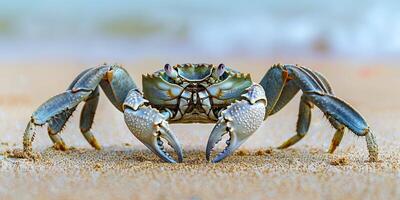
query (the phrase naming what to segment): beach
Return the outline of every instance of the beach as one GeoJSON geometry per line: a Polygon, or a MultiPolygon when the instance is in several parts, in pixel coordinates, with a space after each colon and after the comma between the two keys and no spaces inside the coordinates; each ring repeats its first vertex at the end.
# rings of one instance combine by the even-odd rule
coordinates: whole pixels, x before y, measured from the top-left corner
{"type": "MultiPolygon", "coordinates": [[[[85,69],[102,63],[91,64],[77,60],[73,62],[63,60],[30,62],[16,61],[1,64],[2,76],[0,83],[0,199],[200,199],[373,199],[398,199],[400,195],[400,146],[400,89],[400,70],[390,61],[377,61],[360,63],[349,60],[331,59],[293,59],[264,60],[238,59],[227,60],[225,64],[242,72],[249,72],[255,82],[259,81],[271,65],[278,62],[287,63],[296,63],[308,66],[325,75],[330,82],[336,95],[352,105],[365,117],[377,139],[380,153],[378,162],[367,162],[368,158],[365,139],[347,131],[341,144],[333,155],[326,153],[334,133],[334,130],[318,108],[313,109],[313,117],[309,133],[297,144],[285,150],[277,150],[276,147],[295,134],[300,94],[295,97],[283,110],[267,119],[259,129],[235,154],[216,164],[208,163],[205,158],[205,149],[213,124],[172,124],[172,128],[183,147],[184,153],[184,163],[174,164],[164,163],[134,137],[125,124],[122,113],[115,109],[102,92],[94,126],[96,137],[104,149],[95,151],[84,139],[79,130],[79,117],[82,104],[68,123],[62,135],[70,149],[65,152],[54,150],[45,127],[39,128],[33,146],[35,152],[41,153],[41,158],[35,161],[24,159],[12,158],[12,151],[22,148],[22,135],[32,113],[38,106],[49,98],[64,91],[75,76],[85,69]]],[[[141,86],[141,75],[158,70],[165,64],[163,59],[142,59],[136,62],[132,61],[121,63],[129,72],[137,84],[141,86]]],[[[219,64],[215,58],[204,61],[219,64]]]]}

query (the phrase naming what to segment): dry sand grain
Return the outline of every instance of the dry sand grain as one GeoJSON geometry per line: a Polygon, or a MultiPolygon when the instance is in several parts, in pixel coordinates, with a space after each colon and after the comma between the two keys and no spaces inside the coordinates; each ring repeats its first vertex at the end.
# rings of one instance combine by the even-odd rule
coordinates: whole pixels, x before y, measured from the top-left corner
{"type": "MultiPolygon", "coordinates": [[[[325,154],[334,132],[320,112],[315,108],[310,132],[300,143],[289,149],[280,151],[274,148],[293,134],[298,108],[299,95],[282,111],[265,122],[262,126],[243,146],[235,155],[215,165],[205,162],[205,147],[212,125],[171,125],[183,146],[185,153],[184,164],[168,164],[162,162],[134,138],[124,124],[122,115],[112,107],[106,99],[102,97],[96,119],[95,128],[98,132],[97,137],[104,147],[101,151],[92,150],[80,134],[78,126],[78,117],[73,117],[62,135],[68,144],[75,147],[66,152],[53,150],[44,128],[40,130],[34,143],[35,150],[41,152],[42,158],[36,161],[8,158],[6,151],[21,148],[22,133],[32,111],[49,97],[62,91],[82,68],[51,68],[47,62],[41,66],[25,67],[20,64],[9,64],[2,68],[3,77],[0,81],[0,171],[0,199],[297,199],[400,199],[399,151],[400,133],[400,90],[400,70],[372,64],[361,68],[348,63],[318,62],[314,61],[309,63],[328,77],[338,95],[356,107],[365,117],[375,132],[380,148],[380,162],[374,163],[365,162],[367,155],[364,138],[356,136],[350,132],[346,133],[342,143],[334,155],[325,154]],[[353,66],[345,71],[344,64],[353,66]]],[[[249,68],[245,66],[267,66],[261,62],[250,62],[238,61],[231,64],[242,71],[252,72],[254,80],[260,80],[265,71],[263,67],[249,68]]],[[[140,84],[140,72],[150,72],[157,69],[156,61],[147,62],[133,63],[126,66],[143,66],[126,68],[140,84]]],[[[74,64],[82,67],[82,62],[74,64]]],[[[73,66],[65,64],[61,67],[73,66]]]]}

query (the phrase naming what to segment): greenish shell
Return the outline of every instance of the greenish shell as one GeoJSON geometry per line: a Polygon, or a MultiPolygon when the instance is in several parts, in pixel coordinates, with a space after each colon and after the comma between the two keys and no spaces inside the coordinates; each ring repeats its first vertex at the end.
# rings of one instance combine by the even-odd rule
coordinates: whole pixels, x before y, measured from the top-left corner
{"type": "MultiPolygon", "coordinates": [[[[242,99],[242,96],[253,83],[249,74],[244,74],[227,68],[221,77],[215,77],[214,72],[218,69],[210,64],[184,64],[182,65],[177,65],[173,67],[177,72],[179,76],[174,79],[167,76],[165,71],[161,70],[152,74],[143,75],[142,81],[144,97],[149,101],[151,105],[159,109],[167,108],[172,109],[178,109],[181,104],[181,98],[187,98],[187,94],[189,93],[191,98],[196,97],[209,99],[211,109],[217,113],[220,109],[224,108],[237,100],[242,99]]],[[[191,99],[192,104],[196,104],[195,100],[191,99]]],[[[197,122],[193,118],[190,119],[197,122]]]]}

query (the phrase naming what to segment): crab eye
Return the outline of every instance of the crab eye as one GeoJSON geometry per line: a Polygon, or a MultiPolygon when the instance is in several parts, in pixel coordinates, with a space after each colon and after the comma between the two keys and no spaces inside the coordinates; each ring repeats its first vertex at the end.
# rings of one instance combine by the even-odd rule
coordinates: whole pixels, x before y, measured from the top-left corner
{"type": "Polygon", "coordinates": [[[224,74],[225,70],[225,65],[221,63],[218,67],[217,72],[218,77],[222,76],[224,74]]]}
{"type": "Polygon", "coordinates": [[[166,71],[171,71],[172,69],[171,65],[169,64],[165,64],[164,69],[166,71]]]}
{"type": "Polygon", "coordinates": [[[167,76],[173,79],[176,79],[178,75],[176,70],[174,69],[173,68],[171,65],[167,64],[164,66],[165,73],[166,71],[167,76]]]}

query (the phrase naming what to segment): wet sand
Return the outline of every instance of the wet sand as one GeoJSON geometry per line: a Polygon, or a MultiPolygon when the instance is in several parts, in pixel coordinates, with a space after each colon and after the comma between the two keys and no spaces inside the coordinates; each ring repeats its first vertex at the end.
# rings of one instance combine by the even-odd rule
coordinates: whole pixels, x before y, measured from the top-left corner
{"type": "MultiPolygon", "coordinates": [[[[72,66],[87,66],[86,63],[57,64],[58,68],[52,67],[57,63],[11,63],[1,66],[3,76],[0,82],[0,163],[0,199],[218,199],[400,199],[400,165],[399,161],[400,123],[400,92],[397,88],[400,84],[400,69],[385,67],[387,64],[358,64],[347,62],[306,61],[302,62],[321,72],[330,80],[336,94],[347,101],[363,114],[375,133],[380,149],[380,162],[373,163],[367,162],[367,152],[364,137],[358,137],[347,131],[341,144],[333,155],[325,153],[329,146],[334,131],[318,109],[314,109],[311,127],[308,134],[301,142],[286,150],[273,149],[294,134],[300,94],[283,110],[263,123],[262,127],[247,141],[235,155],[217,164],[206,163],[205,150],[207,140],[213,125],[171,125],[184,148],[184,164],[168,164],[161,161],[134,138],[125,125],[123,117],[108,101],[103,94],[95,120],[94,129],[98,132],[97,137],[104,149],[100,151],[93,150],[83,138],[79,131],[79,111],[71,119],[62,135],[71,150],[64,152],[53,150],[45,128],[39,129],[34,144],[34,150],[41,153],[41,159],[36,161],[8,158],[6,152],[21,148],[22,134],[31,113],[43,102],[51,96],[63,91],[77,74],[85,68],[72,66]]],[[[254,80],[258,81],[274,61],[235,61],[227,64],[234,66],[237,70],[250,72],[254,80]]],[[[161,62],[153,60],[124,64],[139,86],[142,73],[156,71],[161,62]]]]}

